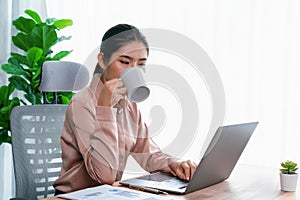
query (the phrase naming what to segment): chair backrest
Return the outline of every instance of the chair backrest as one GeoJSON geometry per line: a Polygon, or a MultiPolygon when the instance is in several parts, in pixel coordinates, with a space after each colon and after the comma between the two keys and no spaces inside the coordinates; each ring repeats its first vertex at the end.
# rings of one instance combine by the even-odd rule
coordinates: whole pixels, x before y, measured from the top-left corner
{"type": "Polygon", "coordinates": [[[52,185],[59,175],[62,160],[61,159],[61,155],[60,138],[65,117],[67,105],[33,105],[31,106],[19,106],[14,109],[11,114],[12,147],[16,181],[16,197],[20,197],[30,199],[35,199],[55,194],[52,185]]]}
{"type": "MultiPolygon", "coordinates": [[[[54,195],[54,189],[52,185],[54,181],[58,178],[60,171],[62,162],[61,157],[61,146],[60,141],[67,105],[57,104],[44,104],[40,105],[34,105],[18,106],[13,109],[10,116],[12,147],[16,185],[16,197],[21,198],[29,199],[29,200],[42,198],[54,195]]],[[[84,66],[74,62],[58,61],[44,62],[41,84],[39,88],[42,91],[66,91],[79,90],[88,84],[88,71],[84,66]],[[61,76],[61,70],[65,75],[61,76]],[[68,86],[65,86],[66,82],[68,82],[68,86]],[[52,85],[51,81],[56,83],[52,85]],[[61,79],[65,79],[63,82],[61,79]],[[69,73],[64,72],[69,71],[69,73]]]]}
{"type": "Polygon", "coordinates": [[[40,91],[48,92],[69,91],[76,91],[86,86],[89,80],[89,73],[86,67],[82,64],[68,61],[47,61],[43,63],[42,72],[42,76],[39,88],[40,91]]]}

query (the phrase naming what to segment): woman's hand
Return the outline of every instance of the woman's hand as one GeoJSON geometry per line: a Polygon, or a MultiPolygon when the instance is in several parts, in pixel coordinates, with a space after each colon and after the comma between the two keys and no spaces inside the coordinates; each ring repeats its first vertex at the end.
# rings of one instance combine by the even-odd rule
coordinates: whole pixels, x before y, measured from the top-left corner
{"type": "Polygon", "coordinates": [[[179,163],[174,171],[175,173],[174,175],[178,176],[181,179],[189,181],[190,179],[193,175],[197,167],[197,164],[195,162],[188,160],[187,161],[183,161],[179,163]]]}
{"type": "Polygon", "coordinates": [[[98,105],[101,106],[107,106],[114,107],[122,98],[123,100],[126,94],[126,89],[123,85],[123,82],[118,79],[119,78],[115,78],[105,82],[99,97],[98,101],[98,105]]]}

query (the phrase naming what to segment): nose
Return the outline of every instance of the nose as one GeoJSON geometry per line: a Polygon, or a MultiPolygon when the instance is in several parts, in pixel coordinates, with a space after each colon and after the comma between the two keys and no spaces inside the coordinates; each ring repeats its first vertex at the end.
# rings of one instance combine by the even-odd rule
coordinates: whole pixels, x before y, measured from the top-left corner
{"type": "Polygon", "coordinates": [[[132,61],[131,67],[138,67],[138,62],[136,61],[132,61]]]}

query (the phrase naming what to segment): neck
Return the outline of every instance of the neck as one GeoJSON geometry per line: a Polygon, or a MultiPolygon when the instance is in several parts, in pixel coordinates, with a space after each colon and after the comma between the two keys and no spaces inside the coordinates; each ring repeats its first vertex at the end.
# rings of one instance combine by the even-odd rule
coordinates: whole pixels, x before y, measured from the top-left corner
{"type": "Polygon", "coordinates": [[[105,75],[105,73],[103,73],[100,78],[103,84],[107,81],[105,75]]]}

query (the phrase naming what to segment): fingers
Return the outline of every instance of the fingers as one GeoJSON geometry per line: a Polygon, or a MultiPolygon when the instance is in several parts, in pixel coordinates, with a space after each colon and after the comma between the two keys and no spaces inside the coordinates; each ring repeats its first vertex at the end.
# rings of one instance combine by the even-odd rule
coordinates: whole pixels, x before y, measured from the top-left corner
{"type": "Polygon", "coordinates": [[[181,179],[185,180],[186,178],[184,173],[184,169],[182,167],[182,162],[178,167],[175,172],[176,172],[176,176],[177,176],[181,179]]]}
{"type": "Polygon", "coordinates": [[[126,94],[126,88],[118,88],[120,89],[115,89],[112,96],[112,104],[113,106],[122,99],[124,99],[126,94]]]}
{"type": "Polygon", "coordinates": [[[180,178],[186,180],[190,180],[190,179],[193,175],[196,169],[197,165],[193,162],[189,160],[181,162],[176,171],[176,175],[180,178]]]}
{"type": "Polygon", "coordinates": [[[198,165],[194,162],[189,160],[187,161],[190,167],[190,178],[193,176],[196,169],[198,165]]]}
{"type": "Polygon", "coordinates": [[[99,98],[98,101],[98,105],[107,106],[112,106],[112,107],[122,99],[124,99],[126,94],[126,89],[123,84],[123,82],[116,78],[105,82],[99,98]]]}
{"type": "Polygon", "coordinates": [[[116,78],[114,79],[112,79],[106,82],[105,81],[104,87],[108,88],[112,91],[113,91],[117,89],[124,88],[123,82],[116,78]]]}
{"type": "Polygon", "coordinates": [[[189,180],[191,174],[189,173],[191,172],[190,169],[188,162],[184,161],[182,164],[183,174],[184,172],[184,178],[185,180],[189,180]]]}
{"type": "Polygon", "coordinates": [[[126,93],[126,89],[123,84],[123,82],[118,79],[113,79],[114,81],[110,84],[112,84],[111,89],[112,95],[111,99],[112,103],[111,102],[112,106],[113,106],[120,101],[120,100],[125,98],[126,93]]]}
{"type": "Polygon", "coordinates": [[[126,94],[126,88],[124,86],[123,82],[118,79],[112,79],[111,82],[107,83],[109,84],[108,88],[109,86],[111,93],[112,91],[113,96],[114,94],[117,95],[122,95],[124,99],[124,95],[126,94]]]}

